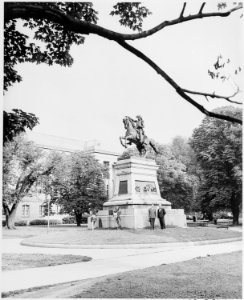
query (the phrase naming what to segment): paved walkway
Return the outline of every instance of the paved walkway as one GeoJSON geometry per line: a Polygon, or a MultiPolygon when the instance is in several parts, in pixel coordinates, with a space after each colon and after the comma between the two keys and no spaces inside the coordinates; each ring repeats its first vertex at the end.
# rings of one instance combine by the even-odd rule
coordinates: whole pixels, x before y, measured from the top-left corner
{"type": "Polygon", "coordinates": [[[16,271],[6,271],[2,272],[2,292],[12,291],[29,288],[86,279],[123,272],[171,263],[184,261],[192,259],[196,257],[204,257],[210,255],[233,252],[242,250],[242,241],[235,241],[218,244],[200,245],[195,245],[189,246],[184,244],[176,246],[167,246],[155,248],[147,248],[141,249],[137,248],[129,249],[76,249],[48,248],[28,247],[20,245],[21,239],[8,239],[3,240],[2,253],[31,253],[68,254],[83,255],[92,257],[92,261],[72,264],[38,268],[33,268],[16,271]]]}

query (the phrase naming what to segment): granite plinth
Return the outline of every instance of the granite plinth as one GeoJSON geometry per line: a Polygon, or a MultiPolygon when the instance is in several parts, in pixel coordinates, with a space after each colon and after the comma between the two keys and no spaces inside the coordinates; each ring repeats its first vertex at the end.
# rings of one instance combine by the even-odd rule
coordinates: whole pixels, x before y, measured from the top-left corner
{"type": "MultiPolygon", "coordinates": [[[[157,177],[157,171],[158,167],[154,160],[137,157],[132,157],[122,160],[118,160],[114,167],[114,188],[113,197],[103,204],[103,209],[97,213],[98,221],[97,226],[105,228],[116,228],[116,223],[112,215],[114,208],[120,207],[121,213],[121,226],[127,228],[145,228],[149,226],[148,209],[153,204],[156,206],[162,205],[166,211],[165,221],[166,225],[181,227],[186,227],[186,217],[183,209],[179,209],[175,210],[171,208],[171,203],[161,197],[157,177]]],[[[155,226],[159,225],[158,219],[156,219],[155,226]]]]}

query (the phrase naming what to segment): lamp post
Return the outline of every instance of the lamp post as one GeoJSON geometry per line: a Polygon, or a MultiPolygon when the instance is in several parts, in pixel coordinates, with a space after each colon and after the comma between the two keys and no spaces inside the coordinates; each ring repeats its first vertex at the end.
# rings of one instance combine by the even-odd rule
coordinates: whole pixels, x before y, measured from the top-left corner
{"type": "Polygon", "coordinates": [[[50,209],[50,195],[46,195],[46,197],[48,205],[48,219],[47,230],[47,234],[49,231],[49,223],[50,209]]]}

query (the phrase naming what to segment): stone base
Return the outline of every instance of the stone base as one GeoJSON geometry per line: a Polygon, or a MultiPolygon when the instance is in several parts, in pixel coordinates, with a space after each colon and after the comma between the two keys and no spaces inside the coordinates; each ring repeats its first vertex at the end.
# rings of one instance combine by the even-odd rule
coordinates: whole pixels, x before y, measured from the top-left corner
{"type": "MultiPolygon", "coordinates": [[[[150,205],[126,205],[120,206],[121,214],[121,226],[124,228],[138,229],[142,228],[146,228],[150,227],[148,215],[148,210],[150,205]]],[[[172,209],[168,206],[162,206],[166,209],[165,222],[166,226],[175,227],[187,227],[186,218],[185,214],[183,209],[172,209]]],[[[114,207],[110,206],[112,207],[107,207],[102,210],[98,212],[97,216],[98,218],[97,222],[96,227],[105,228],[117,228],[116,223],[114,218],[112,214],[114,207]]],[[[160,226],[158,218],[156,218],[155,223],[155,227],[160,226]]]]}
{"type": "MultiPolygon", "coordinates": [[[[171,203],[161,197],[157,177],[157,170],[158,168],[155,161],[145,158],[131,157],[130,158],[118,161],[114,167],[114,191],[113,196],[109,201],[104,203],[103,210],[98,212],[97,217],[98,215],[97,227],[108,228],[116,228],[116,223],[113,217],[113,210],[118,207],[121,209],[121,226],[125,228],[146,228],[150,226],[148,215],[148,209],[153,204],[156,206],[162,205],[166,211],[165,220],[166,226],[186,227],[186,217],[183,209],[171,210],[171,203]]],[[[159,220],[156,218],[155,226],[159,226],[159,220]]]]}

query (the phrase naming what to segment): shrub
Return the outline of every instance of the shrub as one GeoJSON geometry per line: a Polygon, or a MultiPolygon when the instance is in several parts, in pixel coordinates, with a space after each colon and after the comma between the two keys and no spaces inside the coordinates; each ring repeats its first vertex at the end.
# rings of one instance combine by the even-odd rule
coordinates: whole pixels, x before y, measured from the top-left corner
{"type": "Polygon", "coordinates": [[[25,220],[19,220],[21,221],[16,221],[15,224],[15,226],[27,226],[27,221],[25,220]]]}
{"type": "Polygon", "coordinates": [[[37,219],[30,221],[30,223],[28,224],[33,225],[47,225],[48,223],[48,221],[44,219],[37,219]]]}
{"type": "Polygon", "coordinates": [[[4,220],[2,220],[2,227],[5,227],[6,225],[6,221],[4,220]]]}
{"type": "Polygon", "coordinates": [[[75,217],[73,216],[67,216],[69,217],[64,217],[62,220],[63,224],[72,224],[76,223],[75,217]]]}
{"type": "Polygon", "coordinates": [[[50,219],[49,222],[50,225],[55,225],[62,224],[62,220],[58,219],[50,219]]]}
{"type": "MultiPolygon", "coordinates": [[[[48,220],[46,219],[37,219],[30,221],[29,225],[30,224],[31,225],[48,225],[48,220]]],[[[62,221],[58,219],[50,219],[49,221],[49,225],[53,225],[62,224],[62,221]]]]}

